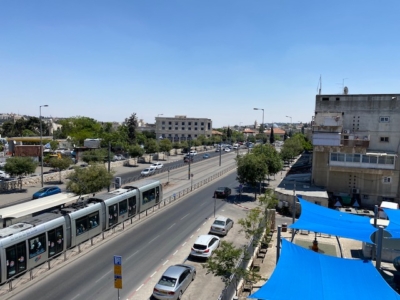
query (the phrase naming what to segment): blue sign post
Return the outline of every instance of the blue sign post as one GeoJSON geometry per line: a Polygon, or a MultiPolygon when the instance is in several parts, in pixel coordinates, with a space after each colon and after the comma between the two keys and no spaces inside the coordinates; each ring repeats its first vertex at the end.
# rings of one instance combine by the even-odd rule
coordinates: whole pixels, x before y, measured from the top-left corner
{"type": "Polygon", "coordinates": [[[117,290],[118,288],[118,299],[120,299],[119,294],[119,289],[122,289],[122,257],[120,256],[114,255],[113,259],[114,263],[114,286],[117,290]]]}

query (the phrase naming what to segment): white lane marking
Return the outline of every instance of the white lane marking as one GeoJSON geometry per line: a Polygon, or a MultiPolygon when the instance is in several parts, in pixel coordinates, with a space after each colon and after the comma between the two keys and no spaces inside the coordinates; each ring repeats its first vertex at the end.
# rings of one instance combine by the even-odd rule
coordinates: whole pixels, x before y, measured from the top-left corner
{"type": "Polygon", "coordinates": [[[145,284],[141,284],[137,290],[136,291],[136,292],[140,290],[144,285],[145,284]]]}
{"type": "Polygon", "coordinates": [[[126,260],[128,260],[136,254],[139,252],[137,250],[136,252],[130,255],[126,260]]]}
{"type": "Polygon", "coordinates": [[[205,221],[203,224],[203,227],[206,223],[205,221]]]}
{"type": "Polygon", "coordinates": [[[199,227],[197,230],[197,233],[200,229],[199,227]]]}
{"type": "Polygon", "coordinates": [[[176,253],[177,255],[178,250],[176,250],[173,254],[173,257],[176,253]]]}
{"type": "Polygon", "coordinates": [[[182,248],[186,243],[185,241],[182,245],[182,248]]]}
{"type": "Polygon", "coordinates": [[[157,272],[156,271],[149,277],[153,277],[157,272]]]}
{"type": "Polygon", "coordinates": [[[102,276],[97,280],[94,282],[96,283],[109,274],[111,271],[108,271],[107,273],[102,276]]]}
{"type": "Polygon", "coordinates": [[[155,237],[155,238],[148,242],[149,245],[151,243],[159,237],[159,235],[155,237]]]}
{"type": "Polygon", "coordinates": [[[80,296],[80,294],[78,294],[78,295],[71,299],[72,300],[73,300],[80,296]]]}
{"type": "Polygon", "coordinates": [[[190,237],[190,240],[193,236],[192,234],[190,237]]]}
{"type": "Polygon", "coordinates": [[[169,228],[166,229],[168,230],[172,228],[175,224],[176,223],[172,224],[169,228]]]}
{"type": "Polygon", "coordinates": [[[180,219],[182,220],[190,214],[188,214],[183,217],[180,219]]]}
{"type": "Polygon", "coordinates": [[[168,263],[169,260],[166,260],[163,264],[163,266],[168,263]]]}
{"type": "Polygon", "coordinates": [[[205,205],[204,201],[200,206],[201,206],[205,205]]]}

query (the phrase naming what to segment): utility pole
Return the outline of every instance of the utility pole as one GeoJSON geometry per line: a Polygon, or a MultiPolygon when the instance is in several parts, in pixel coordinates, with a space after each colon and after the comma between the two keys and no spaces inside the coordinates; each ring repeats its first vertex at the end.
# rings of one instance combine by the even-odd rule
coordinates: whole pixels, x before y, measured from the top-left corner
{"type": "Polygon", "coordinates": [[[188,172],[188,180],[192,179],[191,178],[191,164],[192,156],[190,152],[191,150],[191,139],[192,138],[188,137],[189,141],[189,154],[188,152],[189,157],[188,172]]]}
{"type": "MultiPolygon", "coordinates": [[[[108,173],[110,173],[110,163],[111,157],[110,159],[111,151],[111,143],[109,140],[108,147],[108,173]]],[[[110,192],[110,184],[108,187],[108,192],[110,192]]]]}
{"type": "Polygon", "coordinates": [[[219,153],[220,151],[219,162],[219,166],[221,166],[221,162],[222,152],[222,139],[220,142],[220,146],[219,153]]]}

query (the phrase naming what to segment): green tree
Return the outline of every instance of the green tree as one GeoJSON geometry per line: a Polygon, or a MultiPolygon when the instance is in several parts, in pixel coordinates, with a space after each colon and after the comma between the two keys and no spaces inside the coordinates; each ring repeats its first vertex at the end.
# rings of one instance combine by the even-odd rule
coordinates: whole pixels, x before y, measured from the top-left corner
{"type": "Polygon", "coordinates": [[[270,134],[270,144],[273,144],[275,141],[274,128],[272,123],[270,134]]]}
{"type": "Polygon", "coordinates": [[[53,140],[54,141],[50,141],[50,146],[52,151],[54,151],[58,149],[59,143],[57,141],[53,140]]]}
{"type": "MultiPolygon", "coordinates": [[[[239,156],[235,158],[237,163],[237,179],[240,183],[244,184],[248,184],[255,188],[257,184],[262,182],[265,178],[268,173],[268,168],[264,160],[260,155],[256,155],[252,153],[243,156],[239,156]]],[[[256,198],[256,190],[255,192],[255,200],[256,198]]]]}
{"type": "Polygon", "coordinates": [[[169,153],[172,148],[172,143],[169,139],[165,138],[166,139],[162,139],[159,143],[159,151],[163,152],[165,156],[165,152],[166,153],[170,154],[169,153]]]}
{"type": "Polygon", "coordinates": [[[135,144],[128,147],[128,153],[131,157],[135,158],[136,162],[136,166],[137,165],[137,161],[139,157],[144,156],[142,155],[146,152],[145,151],[140,145],[135,144]]]}
{"type": "Polygon", "coordinates": [[[70,137],[75,143],[79,145],[83,145],[85,139],[90,138],[99,138],[102,126],[99,122],[92,118],[84,117],[76,116],[78,117],[67,118],[69,119],[60,120],[60,124],[62,125],[61,130],[61,135],[65,137],[70,137]]]}
{"type": "Polygon", "coordinates": [[[57,169],[59,172],[59,183],[62,183],[61,176],[61,171],[68,169],[69,167],[73,162],[71,158],[70,157],[66,157],[58,158],[54,157],[49,160],[50,167],[57,169]]]}
{"type": "Polygon", "coordinates": [[[254,135],[249,135],[247,139],[247,141],[254,143],[256,142],[256,139],[254,135]]]}
{"type": "MultiPolygon", "coordinates": [[[[82,156],[82,160],[87,163],[98,163],[103,162],[106,160],[108,160],[108,151],[105,149],[95,149],[91,150],[83,152],[82,156]]],[[[110,154],[110,157],[113,157],[113,154],[110,154]]]]}
{"type": "Polygon", "coordinates": [[[253,238],[253,242],[256,246],[259,242],[261,237],[264,230],[262,226],[262,221],[264,217],[264,212],[259,206],[248,211],[245,218],[239,219],[238,223],[241,227],[240,232],[244,232],[247,239],[249,239],[253,238]]]}
{"type": "Polygon", "coordinates": [[[68,176],[67,189],[68,190],[80,196],[86,194],[93,194],[109,186],[112,182],[114,173],[112,172],[108,172],[104,165],[100,164],[95,164],[85,168],[75,168],[73,172],[68,176]]]}
{"type": "Polygon", "coordinates": [[[130,117],[125,119],[125,124],[127,131],[127,135],[129,144],[134,144],[137,142],[136,137],[136,131],[138,126],[138,122],[137,118],[136,113],[132,113],[130,117]]]}
{"type": "Polygon", "coordinates": [[[145,145],[145,144],[147,140],[147,138],[143,133],[139,132],[138,132],[136,136],[137,144],[141,145],[145,145]]]}
{"type": "MultiPolygon", "coordinates": [[[[158,152],[159,151],[159,147],[156,141],[157,140],[152,139],[148,139],[145,144],[144,147],[145,152],[150,155],[158,152]]],[[[150,158],[151,160],[151,157],[150,158]]]]}
{"type": "Polygon", "coordinates": [[[22,136],[27,137],[32,136],[36,136],[36,133],[28,129],[24,129],[22,133],[22,136]]]}
{"type": "Polygon", "coordinates": [[[8,158],[4,167],[4,171],[14,177],[20,177],[23,175],[28,175],[34,173],[36,169],[37,165],[37,163],[33,161],[30,157],[12,157],[8,158]]]}

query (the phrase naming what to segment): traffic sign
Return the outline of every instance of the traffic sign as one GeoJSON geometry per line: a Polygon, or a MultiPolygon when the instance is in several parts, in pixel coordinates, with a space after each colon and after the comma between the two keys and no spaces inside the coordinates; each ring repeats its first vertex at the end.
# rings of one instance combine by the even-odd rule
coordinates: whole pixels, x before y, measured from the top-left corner
{"type": "Polygon", "coordinates": [[[122,289],[122,257],[120,256],[114,255],[113,262],[114,260],[114,287],[118,289],[122,289]]]}

